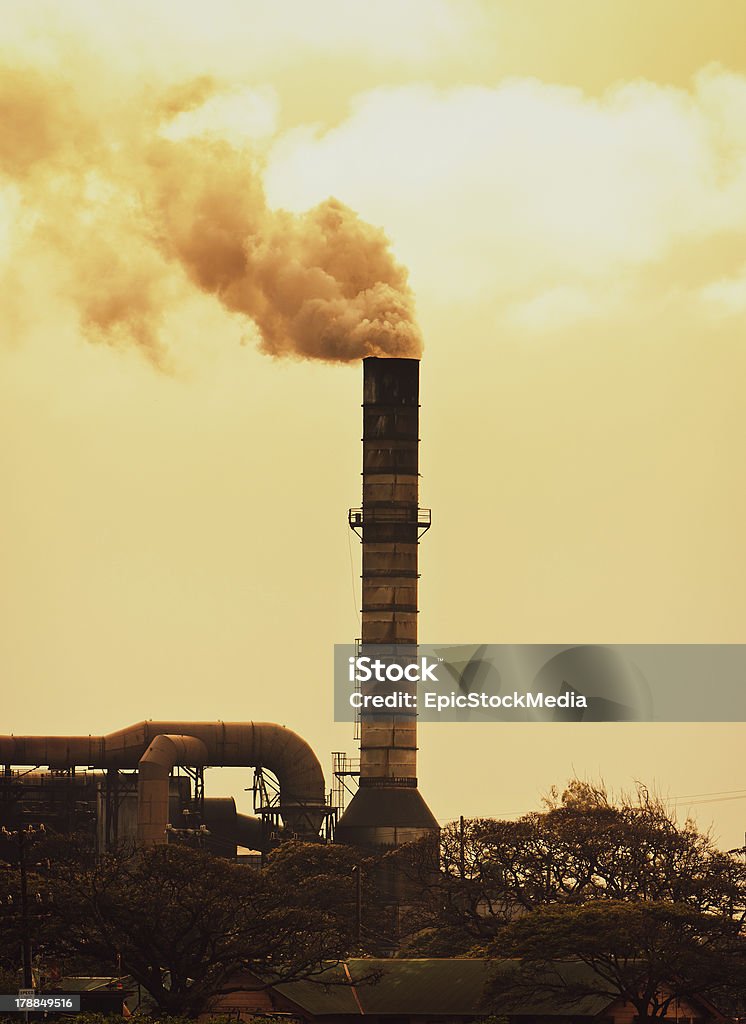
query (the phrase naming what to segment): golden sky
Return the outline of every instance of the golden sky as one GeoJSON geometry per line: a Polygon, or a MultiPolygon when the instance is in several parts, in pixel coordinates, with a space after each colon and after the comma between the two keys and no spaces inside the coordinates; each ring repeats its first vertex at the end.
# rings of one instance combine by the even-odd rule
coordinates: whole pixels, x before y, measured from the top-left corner
{"type": "MultiPolygon", "coordinates": [[[[349,726],[331,723],[331,645],[358,635],[359,550],[346,525],[346,509],[360,500],[360,367],[283,357],[285,340],[313,355],[317,313],[354,332],[337,311],[350,277],[385,278],[398,342],[410,343],[411,299],[400,270],[405,265],[422,335],[422,503],[433,507],[434,527],[421,546],[421,639],[426,642],[746,642],[743,449],[746,309],[746,9],[739,0],[412,0],[279,2],[4,2],[0,42],[0,466],[4,496],[0,554],[0,664],[6,732],[103,732],[142,718],[254,719],[283,722],[307,737],[326,766],[330,749],[353,749],[349,726]],[[241,239],[261,238],[247,274],[241,239]],[[298,295],[312,296],[314,316],[296,315],[298,295]],[[327,269],[321,314],[314,266],[327,269]]],[[[521,813],[572,772],[628,788],[636,778],[681,801],[728,846],[742,843],[745,801],[695,802],[689,796],[739,790],[742,725],[489,726],[441,724],[421,727],[420,785],[436,816],[521,813]]],[[[246,809],[248,775],[213,771],[211,793],[235,792],[246,809]]]]}

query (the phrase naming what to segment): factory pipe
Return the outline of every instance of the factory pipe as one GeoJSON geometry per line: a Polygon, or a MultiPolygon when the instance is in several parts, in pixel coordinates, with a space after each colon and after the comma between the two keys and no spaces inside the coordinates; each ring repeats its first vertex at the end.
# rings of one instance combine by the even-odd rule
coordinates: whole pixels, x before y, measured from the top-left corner
{"type": "Polygon", "coordinates": [[[265,829],[261,818],[236,812],[235,800],[231,797],[211,797],[204,800],[202,819],[212,837],[250,850],[268,852],[272,845],[271,837],[265,829]]]}
{"type": "Polygon", "coordinates": [[[166,827],[169,821],[169,781],[172,769],[177,765],[188,765],[192,767],[204,767],[208,762],[208,751],[204,741],[191,736],[159,734],[150,744],[138,763],[138,807],[137,846],[149,846],[167,843],[166,827]]]}
{"type": "Polygon", "coordinates": [[[182,722],[144,721],[104,736],[0,736],[0,764],[22,766],[47,766],[51,768],[85,767],[135,769],[156,736],[189,737],[202,741],[207,751],[206,765],[214,766],[239,767],[266,767],[277,777],[280,789],[280,813],[289,832],[305,837],[318,835],[325,813],[325,787],[322,769],[311,747],[295,732],[277,724],[256,722],[182,722]]]}

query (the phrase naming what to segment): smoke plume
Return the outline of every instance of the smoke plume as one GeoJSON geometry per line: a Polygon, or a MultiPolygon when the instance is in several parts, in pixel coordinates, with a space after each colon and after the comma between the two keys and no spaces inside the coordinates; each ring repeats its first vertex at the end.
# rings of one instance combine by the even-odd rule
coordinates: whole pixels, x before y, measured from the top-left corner
{"type": "Polygon", "coordinates": [[[163,324],[166,314],[192,287],[215,296],[226,310],[249,318],[259,331],[261,349],[269,355],[348,363],[368,355],[418,356],[422,346],[405,269],[394,260],[384,231],[361,220],[353,210],[333,198],[300,215],[268,207],[263,188],[261,161],[247,149],[207,135],[173,140],[164,130],[175,116],[205,100],[212,84],[202,80],[105,114],[55,77],[24,71],[7,71],[0,81],[0,120],[7,127],[0,136],[0,186],[12,189],[17,200],[8,263],[38,255],[56,262],[56,289],[74,304],[87,337],[114,345],[135,345],[154,363],[166,368],[171,358],[163,324]]]}

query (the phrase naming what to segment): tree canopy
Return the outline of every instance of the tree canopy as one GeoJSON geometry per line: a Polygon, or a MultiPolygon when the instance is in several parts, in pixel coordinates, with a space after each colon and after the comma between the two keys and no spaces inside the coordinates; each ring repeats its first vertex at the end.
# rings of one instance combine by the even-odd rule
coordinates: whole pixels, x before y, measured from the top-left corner
{"type": "Polygon", "coordinates": [[[130,856],[111,854],[87,865],[75,860],[56,865],[54,873],[55,913],[66,926],[55,947],[58,955],[73,952],[94,961],[119,965],[148,991],[162,1012],[194,1016],[203,1010],[215,993],[225,989],[237,975],[247,972],[256,977],[258,985],[312,976],[325,962],[347,955],[353,941],[351,922],[352,881],[344,876],[344,851],[321,847],[308,851],[304,844],[289,844],[261,871],[181,845],[157,846],[130,856]],[[306,873],[311,862],[315,862],[315,875],[306,873]]]}
{"type": "MultiPolygon", "coordinates": [[[[32,902],[24,922],[35,951],[66,973],[122,970],[131,975],[150,993],[163,1014],[197,1015],[239,975],[249,973],[259,985],[311,976],[330,960],[361,953],[425,956],[481,955],[498,958],[520,956],[524,964],[515,986],[547,980],[550,962],[573,960],[591,970],[594,987],[602,979],[607,991],[636,992],[641,1016],[664,1016],[670,992],[696,990],[704,974],[725,993],[741,984],[742,931],[746,914],[746,868],[742,851],[723,852],[691,822],[679,823],[641,787],[636,796],[614,801],[602,788],[575,781],[560,795],[551,793],[545,809],[509,822],[483,818],[450,823],[442,832],[440,851],[429,841],[373,856],[345,846],[289,842],[276,849],[259,870],[177,844],[108,854],[98,860],[73,838],[48,837],[35,851],[27,873],[32,902]],[[392,878],[399,906],[392,906],[392,878]]],[[[18,971],[20,910],[17,864],[6,864],[0,903],[0,968],[18,971]]]]}
{"type": "Polygon", "coordinates": [[[650,901],[671,902],[742,923],[746,914],[746,865],[741,854],[721,852],[693,822],[677,823],[665,806],[641,787],[635,796],[613,801],[603,788],[574,780],[560,798],[553,793],[544,811],[530,813],[513,822],[482,818],[447,824],[441,835],[441,871],[436,880],[423,885],[424,899],[421,912],[421,935],[412,941],[411,949],[436,955],[465,952],[488,941],[507,922],[538,907],[557,903],[580,904],[595,900],[650,901]]]}
{"type": "Polygon", "coordinates": [[[499,966],[490,985],[496,1009],[506,1011],[528,998],[547,997],[570,1009],[589,997],[599,997],[611,1003],[619,998],[634,1005],[640,1021],[667,1017],[677,1001],[704,998],[733,1001],[743,994],[746,981],[746,944],[736,923],[720,915],[700,911],[691,905],[657,900],[608,900],[575,905],[563,903],[543,906],[503,927],[486,951],[496,958],[520,958],[511,961],[509,971],[499,966]]]}

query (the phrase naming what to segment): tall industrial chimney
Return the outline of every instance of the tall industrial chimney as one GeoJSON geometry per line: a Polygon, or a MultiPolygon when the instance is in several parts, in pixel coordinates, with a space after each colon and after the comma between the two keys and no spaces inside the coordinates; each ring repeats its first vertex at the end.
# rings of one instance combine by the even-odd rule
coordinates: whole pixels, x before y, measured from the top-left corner
{"type": "MultiPolygon", "coordinates": [[[[349,522],[362,541],[362,654],[370,645],[405,646],[413,650],[418,638],[418,539],[430,524],[430,512],[419,508],[419,359],[370,357],[363,360],[363,482],[362,509],[350,509],[349,522]]],[[[439,826],[416,787],[417,726],[415,713],[382,713],[363,710],[361,714],[360,772],[359,789],[336,827],[336,840],[364,847],[394,847],[438,832],[439,826]]]]}

